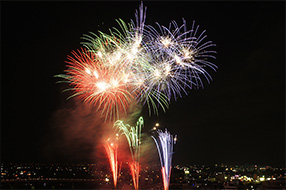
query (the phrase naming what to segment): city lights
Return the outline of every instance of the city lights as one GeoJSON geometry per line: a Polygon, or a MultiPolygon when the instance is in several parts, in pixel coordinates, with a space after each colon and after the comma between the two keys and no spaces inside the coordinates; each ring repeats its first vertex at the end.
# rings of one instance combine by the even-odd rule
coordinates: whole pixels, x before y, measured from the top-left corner
{"type": "MultiPolygon", "coordinates": [[[[114,188],[113,185],[112,174],[109,169],[110,166],[97,164],[60,164],[15,164],[9,163],[11,164],[3,164],[1,171],[1,184],[4,189],[9,189],[11,183],[14,183],[14,189],[20,189],[18,185],[35,183],[42,184],[46,183],[47,189],[52,189],[52,185],[58,184],[54,189],[61,189],[60,183],[67,185],[73,183],[76,189],[81,188],[83,183],[88,184],[89,189],[109,189],[114,188]]],[[[215,189],[219,186],[222,189],[227,189],[228,186],[235,187],[239,189],[269,189],[269,185],[272,185],[272,189],[280,189],[285,186],[285,168],[276,168],[268,167],[267,169],[264,167],[259,168],[252,166],[233,166],[238,172],[234,172],[230,170],[226,171],[227,166],[220,166],[189,165],[187,166],[177,165],[172,168],[171,182],[170,187],[173,184],[179,184],[184,186],[188,189],[192,189],[193,186],[198,186],[198,188],[215,189]]],[[[141,166],[140,178],[139,182],[142,189],[161,189],[163,188],[162,184],[161,169],[160,165],[152,165],[145,167],[141,166]]],[[[127,184],[133,180],[130,174],[128,161],[120,164],[121,170],[118,179],[117,189],[124,189],[122,185],[127,184]]],[[[72,189],[72,186],[66,186],[67,189],[72,189]]]]}

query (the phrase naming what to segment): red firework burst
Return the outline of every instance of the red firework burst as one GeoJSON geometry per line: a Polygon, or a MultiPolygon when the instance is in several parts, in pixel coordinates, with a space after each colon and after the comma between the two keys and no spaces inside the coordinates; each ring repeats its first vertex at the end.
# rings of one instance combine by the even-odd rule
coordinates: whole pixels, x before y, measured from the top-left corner
{"type": "Polygon", "coordinates": [[[96,111],[101,110],[102,115],[105,115],[105,119],[109,118],[118,118],[121,111],[126,112],[129,104],[133,98],[130,92],[129,88],[128,79],[129,75],[124,71],[125,69],[123,65],[112,65],[105,61],[101,59],[97,54],[92,52],[85,49],[74,51],[72,53],[73,56],[68,56],[68,63],[65,77],[69,82],[72,89],[75,93],[70,97],[79,96],[85,102],[89,102],[95,105],[97,107],[96,111]]]}

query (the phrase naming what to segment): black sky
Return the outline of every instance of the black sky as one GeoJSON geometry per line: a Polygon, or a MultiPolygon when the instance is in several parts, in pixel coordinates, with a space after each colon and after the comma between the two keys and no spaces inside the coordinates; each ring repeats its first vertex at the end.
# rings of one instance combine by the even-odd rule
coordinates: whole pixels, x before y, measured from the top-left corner
{"type": "MultiPolygon", "coordinates": [[[[216,43],[217,59],[213,61],[218,67],[217,73],[209,70],[214,80],[209,84],[205,83],[204,89],[190,91],[188,96],[171,103],[170,109],[158,116],[145,117],[145,131],[151,128],[154,123],[158,122],[172,133],[178,135],[178,142],[175,146],[174,164],[211,164],[215,163],[244,164],[261,164],[282,166],[285,162],[285,2],[279,2],[253,1],[249,2],[205,1],[200,2],[192,1],[160,1],[156,2],[148,1],[143,3],[147,8],[147,15],[146,24],[154,25],[156,21],[163,25],[168,25],[173,19],[179,23],[185,18],[190,28],[193,20],[203,29],[207,30],[208,39],[216,43]]],[[[73,50],[79,49],[82,35],[99,30],[106,32],[108,28],[117,27],[115,19],[120,18],[127,22],[134,18],[134,14],[140,2],[97,2],[87,1],[84,2],[1,2],[1,158],[2,162],[58,161],[62,160],[73,161],[73,158],[58,152],[51,157],[45,154],[47,143],[51,146],[62,143],[54,134],[57,128],[61,128],[60,124],[54,122],[56,114],[70,104],[65,101],[66,95],[60,92],[64,87],[56,83],[57,79],[52,76],[63,72],[67,55],[73,50]]],[[[74,158],[85,160],[78,155],[74,158]]],[[[51,150],[47,154],[54,154],[51,150]]],[[[80,155],[80,151],[73,152],[80,155]]],[[[146,112],[144,107],[142,115],[146,112]]]]}

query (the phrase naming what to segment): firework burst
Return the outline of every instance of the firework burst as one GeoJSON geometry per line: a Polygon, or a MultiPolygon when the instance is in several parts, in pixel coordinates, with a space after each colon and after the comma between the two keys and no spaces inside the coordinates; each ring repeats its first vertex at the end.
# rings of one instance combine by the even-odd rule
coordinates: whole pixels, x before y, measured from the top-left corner
{"type": "Polygon", "coordinates": [[[68,98],[79,96],[84,102],[88,102],[93,104],[97,107],[97,111],[101,111],[102,115],[105,115],[105,119],[115,117],[119,117],[120,112],[126,112],[131,101],[134,100],[132,93],[131,95],[130,86],[127,80],[128,77],[127,72],[121,72],[122,70],[119,66],[115,67],[111,67],[105,66],[105,63],[95,54],[85,49],[82,49],[77,52],[73,51],[71,56],[68,57],[68,69],[66,70],[66,74],[58,75],[56,76],[66,79],[66,80],[62,82],[68,82],[71,88],[66,89],[65,91],[71,90],[76,92],[68,98]]]}
{"type": "Polygon", "coordinates": [[[187,94],[190,89],[203,87],[203,77],[209,82],[213,79],[208,73],[207,68],[215,70],[217,67],[208,59],[215,59],[215,51],[210,49],[216,45],[213,42],[206,39],[206,31],[199,32],[199,26],[193,22],[191,29],[187,29],[186,21],[183,18],[183,24],[179,25],[173,20],[167,28],[156,22],[156,27],[145,24],[146,16],[146,8],[141,4],[135,14],[135,20],[127,23],[120,19],[117,20],[120,29],[114,27],[109,30],[109,34],[99,31],[99,34],[91,33],[82,37],[84,49],[77,52],[72,52],[73,56],[68,56],[68,68],[65,75],[56,75],[66,80],[72,87],[66,90],[71,90],[75,93],[71,97],[80,96],[84,101],[93,103],[106,119],[120,119],[120,113],[125,113],[131,101],[135,100],[143,105],[147,104],[149,109],[149,114],[158,113],[160,107],[165,111],[169,108],[169,104],[172,98],[176,100],[187,94]]]}
{"type": "Polygon", "coordinates": [[[190,89],[203,87],[203,83],[200,76],[202,75],[210,83],[211,77],[205,69],[207,66],[216,71],[216,66],[207,60],[207,58],[214,58],[215,51],[207,50],[211,47],[215,46],[212,41],[205,41],[206,39],[205,31],[198,33],[199,26],[195,26],[195,22],[193,22],[191,30],[187,30],[187,25],[185,20],[183,18],[183,23],[180,27],[175,21],[170,22],[169,27],[162,26],[157,22],[158,30],[154,27],[149,25],[145,27],[146,40],[149,47],[148,49],[152,52],[153,57],[152,68],[150,69],[149,76],[146,80],[150,87],[149,89],[158,88],[156,89],[167,96],[169,100],[172,98],[177,99],[178,97],[182,97],[182,93],[187,95],[187,89],[190,89]]]}

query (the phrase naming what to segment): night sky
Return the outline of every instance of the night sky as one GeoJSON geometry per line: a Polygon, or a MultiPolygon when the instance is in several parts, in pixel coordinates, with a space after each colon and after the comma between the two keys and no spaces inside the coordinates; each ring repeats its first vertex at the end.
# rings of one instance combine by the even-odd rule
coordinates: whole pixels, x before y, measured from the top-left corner
{"type": "MultiPolygon", "coordinates": [[[[260,164],[276,166],[283,166],[285,162],[285,24],[285,2],[246,2],[184,1],[180,2],[164,1],[153,2],[148,1],[143,3],[147,8],[146,24],[155,25],[155,21],[166,26],[173,20],[181,24],[182,18],[186,18],[190,30],[193,19],[200,25],[201,31],[206,28],[208,39],[216,44],[217,60],[212,60],[218,67],[217,73],[208,69],[214,80],[209,84],[205,83],[204,89],[190,90],[189,95],[172,102],[166,113],[160,112],[159,116],[148,116],[146,106],[141,110],[145,120],[144,132],[148,137],[148,132],[158,121],[162,129],[166,128],[173,134],[178,134],[178,141],[174,148],[173,164],[212,164],[216,163],[239,164],[260,164]]],[[[109,126],[97,125],[97,118],[91,114],[91,108],[75,100],[65,100],[69,95],[61,92],[66,86],[55,83],[59,80],[53,75],[64,73],[66,57],[71,51],[80,48],[81,35],[100,30],[107,33],[109,28],[118,27],[115,19],[120,18],[127,22],[134,18],[134,14],[140,2],[85,2],[1,2],[1,146],[1,162],[56,162],[93,161],[100,160],[95,153],[101,150],[99,138],[109,126]]]]}

